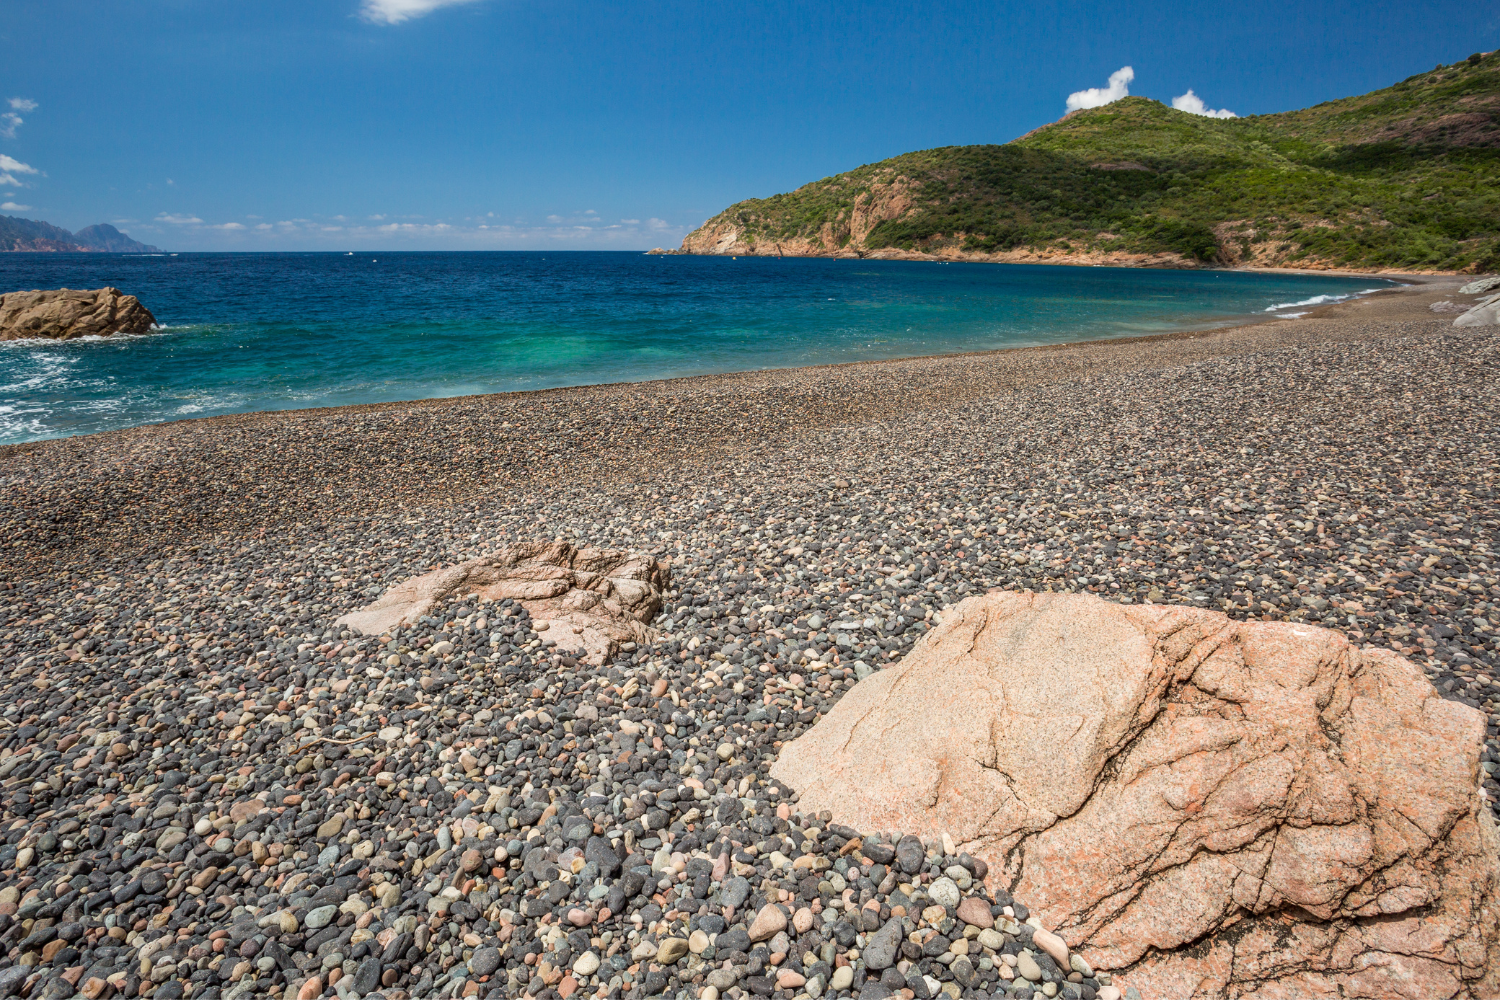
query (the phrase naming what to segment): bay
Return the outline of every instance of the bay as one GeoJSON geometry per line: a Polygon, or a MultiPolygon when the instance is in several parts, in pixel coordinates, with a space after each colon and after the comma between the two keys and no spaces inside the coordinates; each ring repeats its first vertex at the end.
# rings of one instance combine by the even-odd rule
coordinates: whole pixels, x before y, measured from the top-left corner
{"type": "Polygon", "coordinates": [[[950,353],[1227,326],[1270,315],[1285,315],[1391,284],[1381,279],[1237,272],[853,260],[655,256],[629,252],[364,252],[172,255],[0,253],[0,289],[115,286],[140,297],[164,327],[152,334],[60,343],[0,342],[0,443],[13,443],[224,413],[383,402],[950,353]]]}

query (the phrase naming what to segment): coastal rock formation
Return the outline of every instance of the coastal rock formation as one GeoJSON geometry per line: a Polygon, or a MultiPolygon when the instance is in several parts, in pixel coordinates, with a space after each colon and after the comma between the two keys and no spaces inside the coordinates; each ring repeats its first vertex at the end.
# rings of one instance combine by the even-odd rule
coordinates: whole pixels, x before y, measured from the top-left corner
{"type": "Polygon", "coordinates": [[[1458,290],[1462,294],[1482,294],[1496,288],[1500,288],[1500,276],[1490,276],[1467,283],[1458,290]]]}
{"type": "Polygon", "coordinates": [[[561,651],[578,651],[596,666],[615,656],[623,644],[649,641],[656,633],[645,624],[657,616],[670,578],[667,564],[648,555],[558,543],[522,543],[506,546],[497,553],[405,580],[372,604],[337,620],[370,635],[416,621],[437,603],[454,594],[477,594],[480,599],[520,601],[546,639],[553,639],[561,651]]]}
{"type": "Polygon", "coordinates": [[[1497,833],[1477,789],[1484,719],[1474,710],[1441,698],[1416,667],[1389,651],[1356,648],[1334,631],[1292,623],[1243,622],[1195,608],[1112,604],[1090,596],[1009,592],[965,599],[902,663],[861,681],[814,729],[785,748],[771,774],[799,791],[803,810],[831,810],[835,821],[861,829],[898,829],[953,838],[959,848],[987,861],[1000,880],[1093,965],[1157,997],[1494,997],[1500,990],[1497,833]]]}
{"type": "Polygon", "coordinates": [[[67,340],[90,336],[108,336],[119,333],[137,334],[148,332],[155,324],[155,317],[132,295],[123,294],[118,288],[106,287],[93,290],[38,290],[10,292],[0,296],[0,340],[33,339],[67,340]]]}
{"type": "Polygon", "coordinates": [[[1475,327],[1495,325],[1500,324],[1500,294],[1495,294],[1482,299],[1474,306],[1455,318],[1453,325],[1457,327],[1475,327]]]}

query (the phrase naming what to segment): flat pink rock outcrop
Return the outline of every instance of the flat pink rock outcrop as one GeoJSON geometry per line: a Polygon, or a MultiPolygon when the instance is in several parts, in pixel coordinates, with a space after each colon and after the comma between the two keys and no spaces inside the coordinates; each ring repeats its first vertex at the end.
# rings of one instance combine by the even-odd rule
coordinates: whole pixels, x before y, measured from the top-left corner
{"type": "Polygon", "coordinates": [[[562,542],[515,543],[487,556],[411,578],[394,587],[372,604],[337,620],[366,634],[377,634],[415,621],[449,596],[477,594],[480,599],[520,601],[545,639],[555,640],[560,650],[580,650],[596,665],[615,655],[624,643],[649,641],[655,634],[647,625],[661,610],[663,592],[669,585],[669,566],[649,555],[573,545],[562,542]]]}
{"type": "Polygon", "coordinates": [[[1299,624],[1242,622],[1198,608],[1112,604],[1090,596],[1010,592],[965,599],[900,664],[862,680],[812,731],[785,747],[771,774],[800,792],[802,811],[831,810],[835,821],[861,829],[951,836],[1093,965],[1153,998],[1431,998],[1500,996],[1497,956],[1500,839],[1479,792],[1483,716],[1440,697],[1415,665],[1387,651],[1355,648],[1337,632],[1299,624]]]}

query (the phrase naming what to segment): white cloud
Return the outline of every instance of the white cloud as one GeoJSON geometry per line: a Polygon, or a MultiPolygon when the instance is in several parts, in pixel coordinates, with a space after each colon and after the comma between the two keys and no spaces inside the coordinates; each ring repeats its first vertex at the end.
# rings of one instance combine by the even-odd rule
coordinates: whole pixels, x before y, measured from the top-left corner
{"type": "Polygon", "coordinates": [[[163,222],[175,225],[201,225],[203,220],[195,216],[162,213],[157,216],[156,221],[163,222]]]}
{"type": "Polygon", "coordinates": [[[1214,110],[1207,107],[1201,98],[1190,88],[1185,94],[1172,98],[1172,108],[1191,114],[1213,118],[1226,119],[1238,117],[1235,113],[1227,109],[1214,110]]]}
{"type": "Polygon", "coordinates": [[[14,174],[39,174],[37,169],[4,154],[0,154],[0,185],[25,186],[24,182],[16,178],[14,174]]]}
{"type": "Polygon", "coordinates": [[[362,17],[371,23],[393,25],[424,16],[440,8],[465,3],[475,2],[475,0],[363,0],[360,12],[362,17]]]}
{"type": "Polygon", "coordinates": [[[208,227],[223,230],[242,230],[246,227],[242,224],[237,222],[229,222],[208,227]]]}
{"type": "Polygon", "coordinates": [[[640,220],[636,219],[621,219],[620,222],[627,225],[640,225],[640,220]]]}
{"type": "Polygon", "coordinates": [[[9,98],[7,102],[11,110],[0,115],[0,137],[9,138],[15,138],[17,128],[24,124],[24,120],[17,112],[29,112],[35,110],[38,106],[37,102],[24,98],[15,97],[9,98]]]}
{"type": "Polygon", "coordinates": [[[648,219],[647,223],[650,228],[654,230],[660,230],[672,228],[670,223],[662,219],[653,217],[648,219]]]}
{"type": "Polygon", "coordinates": [[[25,211],[30,210],[31,206],[19,204],[11,201],[6,201],[0,204],[0,210],[15,211],[25,211]]]}
{"type": "Polygon", "coordinates": [[[1133,80],[1135,75],[1132,67],[1125,66],[1110,75],[1107,88],[1091,88],[1070,94],[1066,101],[1066,106],[1069,111],[1100,107],[1119,100],[1129,95],[1129,85],[1133,80]]]}

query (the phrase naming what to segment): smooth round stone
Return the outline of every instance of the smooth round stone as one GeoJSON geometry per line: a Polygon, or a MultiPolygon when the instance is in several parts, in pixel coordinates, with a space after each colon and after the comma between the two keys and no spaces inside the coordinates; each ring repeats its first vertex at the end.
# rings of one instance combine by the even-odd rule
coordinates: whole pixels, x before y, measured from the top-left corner
{"type": "Polygon", "coordinates": [[[331,904],[327,904],[311,910],[306,916],[306,926],[310,929],[319,929],[325,927],[337,918],[338,906],[331,904]]]}
{"type": "Polygon", "coordinates": [[[852,985],[854,972],[853,966],[844,966],[834,970],[829,982],[829,989],[833,991],[848,989],[852,985]]]}
{"type": "Polygon", "coordinates": [[[488,976],[493,973],[500,967],[502,960],[499,950],[494,947],[478,948],[469,959],[468,966],[470,974],[476,977],[488,976]]]}
{"type": "Polygon", "coordinates": [[[593,951],[588,951],[577,957],[572,966],[573,972],[580,976],[589,976],[597,972],[601,964],[601,958],[593,951]]]}
{"type": "Polygon", "coordinates": [[[664,939],[660,944],[656,954],[656,960],[658,964],[665,966],[674,964],[689,952],[689,944],[687,940],[673,937],[664,939]]]}
{"type": "Polygon", "coordinates": [[[1030,955],[1023,953],[1017,956],[1016,973],[1031,982],[1037,983],[1042,981],[1042,973],[1039,965],[1030,955]]]}
{"type": "Polygon", "coordinates": [[[928,889],[928,894],[935,904],[947,907],[957,907],[962,899],[962,894],[957,884],[950,878],[945,876],[935,880],[928,889]]]}

